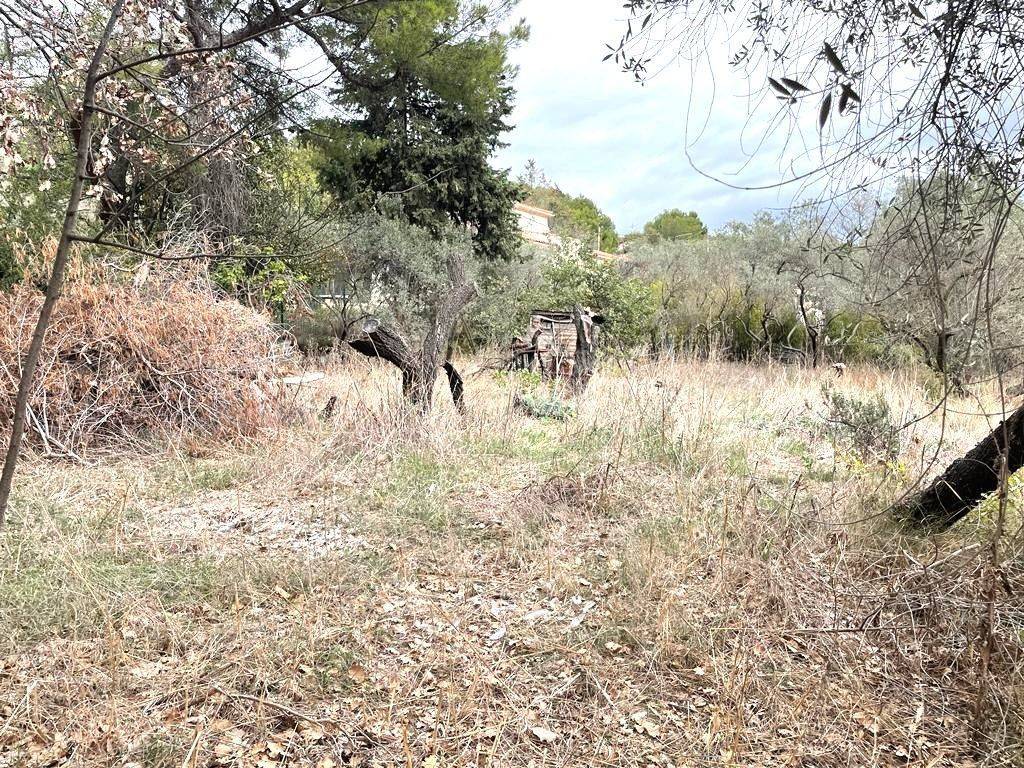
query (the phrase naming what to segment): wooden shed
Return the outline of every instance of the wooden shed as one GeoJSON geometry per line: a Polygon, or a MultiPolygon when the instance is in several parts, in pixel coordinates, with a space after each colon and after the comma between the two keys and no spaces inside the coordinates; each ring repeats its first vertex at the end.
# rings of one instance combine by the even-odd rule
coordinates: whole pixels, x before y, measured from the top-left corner
{"type": "MultiPolygon", "coordinates": [[[[582,348],[579,343],[579,333],[573,311],[536,309],[531,312],[526,339],[516,338],[513,343],[513,353],[514,367],[520,369],[539,370],[545,378],[572,378],[577,359],[582,353],[588,366],[592,368],[592,360],[597,344],[597,328],[603,321],[603,317],[588,310],[579,309],[579,325],[585,337],[582,348]]],[[[588,380],[591,371],[586,371],[588,380]]]]}

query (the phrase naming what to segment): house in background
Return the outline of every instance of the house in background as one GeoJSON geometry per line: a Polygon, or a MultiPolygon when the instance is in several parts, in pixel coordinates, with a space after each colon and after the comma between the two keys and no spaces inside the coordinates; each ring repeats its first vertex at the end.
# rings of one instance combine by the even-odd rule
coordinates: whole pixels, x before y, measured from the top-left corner
{"type": "Polygon", "coordinates": [[[515,203],[514,211],[518,219],[519,228],[523,238],[528,241],[544,247],[554,247],[561,244],[561,238],[552,231],[552,225],[555,214],[551,211],[521,203],[515,203]]]}
{"type": "MultiPolygon", "coordinates": [[[[513,210],[517,217],[520,233],[524,240],[545,248],[557,247],[562,244],[562,237],[552,230],[555,213],[549,210],[533,206],[521,202],[516,203],[513,210]]],[[[595,249],[592,254],[599,259],[606,261],[623,263],[629,261],[628,255],[621,253],[611,253],[595,249]]]]}

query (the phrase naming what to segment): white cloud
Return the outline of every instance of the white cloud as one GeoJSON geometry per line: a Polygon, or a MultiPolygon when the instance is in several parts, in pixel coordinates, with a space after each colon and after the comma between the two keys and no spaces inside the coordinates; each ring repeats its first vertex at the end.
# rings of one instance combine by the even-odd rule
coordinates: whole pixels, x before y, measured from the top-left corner
{"type": "Polygon", "coordinates": [[[602,58],[624,30],[622,0],[522,0],[518,15],[525,16],[531,28],[531,39],[513,54],[519,68],[517,105],[507,146],[494,161],[518,174],[531,157],[567,193],[588,195],[613,218],[620,232],[635,230],[665,208],[695,209],[712,229],[765,207],[786,207],[799,191],[793,189],[750,191],[735,190],[696,172],[685,155],[688,141],[693,161],[705,171],[740,185],[774,184],[784,176],[782,139],[760,144],[765,128],[778,114],[770,104],[755,110],[747,98],[748,84],[729,70],[725,31],[715,34],[716,43],[706,52],[707,65],[695,74],[688,62],[675,62],[643,86],[602,58]]]}

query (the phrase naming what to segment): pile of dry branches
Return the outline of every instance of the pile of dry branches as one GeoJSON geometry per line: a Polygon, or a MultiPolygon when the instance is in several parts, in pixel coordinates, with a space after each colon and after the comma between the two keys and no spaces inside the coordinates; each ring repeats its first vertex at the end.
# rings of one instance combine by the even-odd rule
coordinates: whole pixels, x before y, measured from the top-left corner
{"type": "MultiPolygon", "coordinates": [[[[277,333],[268,319],[232,301],[220,299],[205,280],[158,280],[154,277],[143,286],[74,279],[67,287],[47,333],[28,415],[27,435],[36,446],[51,455],[79,456],[83,450],[180,435],[202,438],[236,438],[255,435],[277,420],[279,400],[273,379],[277,333]]],[[[0,296],[0,322],[6,330],[0,339],[0,429],[9,430],[22,357],[27,349],[43,296],[24,284],[0,296]]]]}

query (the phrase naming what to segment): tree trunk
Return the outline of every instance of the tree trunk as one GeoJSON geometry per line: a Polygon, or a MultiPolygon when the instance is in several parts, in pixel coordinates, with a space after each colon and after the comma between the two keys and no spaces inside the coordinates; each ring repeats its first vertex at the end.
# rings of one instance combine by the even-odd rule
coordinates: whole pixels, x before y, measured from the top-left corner
{"type": "Polygon", "coordinates": [[[403,370],[403,393],[410,403],[419,407],[421,411],[428,412],[432,406],[433,390],[437,375],[437,365],[427,368],[426,364],[413,361],[407,369],[403,370]]]}
{"type": "MultiPolygon", "coordinates": [[[[353,335],[346,328],[344,340],[354,349],[364,355],[384,359],[398,367],[402,374],[402,394],[423,412],[429,411],[432,405],[433,390],[443,354],[448,348],[456,322],[469,301],[476,295],[476,287],[466,280],[463,256],[453,253],[448,262],[449,290],[441,299],[419,352],[415,354],[397,330],[388,327],[375,318],[364,318],[358,331],[353,335]]],[[[450,362],[446,360],[442,365],[447,373],[454,403],[460,410],[464,410],[464,386],[461,378],[450,362]]]]}
{"type": "Polygon", "coordinates": [[[583,312],[581,306],[577,305],[573,307],[573,320],[576,330],[576,346],[571,381],[573,392],[580,393],[585,390],[593,374],[596,357],[596,344],[597,326],[592,323],[588,326],[583,320],[583,312]]]}
{"type": "Polygon", "coordinates": [[[448,378],[453,401],[456,407],[459,411],[464,413],[466,409],[464,399],[464,383],[462,378],[451,362],[447,361],[443,367],[448,378]]]}
{"type": "Polygon", "coordinates": [[[811,360],[812,367],[817,368],[820,360],[819,341],[819,329],[815,320],[810,317],[806,307],[805,301],[806,293],[802,282],[798,288],[798,306],[807,336],[807,343],[811,360]]]}
{"type": "Polygon", "coordinates": [[[46,331],[63,287],[71,246],[77,223],[92,141],[96,109],[94,103],[99,69],[117,21],[121,14],[125,0],[117,0],[111,9],[106,25],[95,50],[85,78],[81,113],[77,133],[75,175],[73,179],[60,238],[58,242],[51,274],[46,287],[45,296],[27,353],[23,361],[16,397],[10,437],[0,481],[0,527],[4,523],[25,428],[27,412],[36,370],[46,331]]]}
{"type": "Polygon", "coordinates": [[[965,516],[989,495],[998,489],[1001,458],[1006,453],[1009,475],[1024,467],[1024,406],[1014,412],[988,436],[963,457],[956,460],[926,489],[910,500],[904,511],[915,524],[942,529],[948,528],[965,516]]]}

